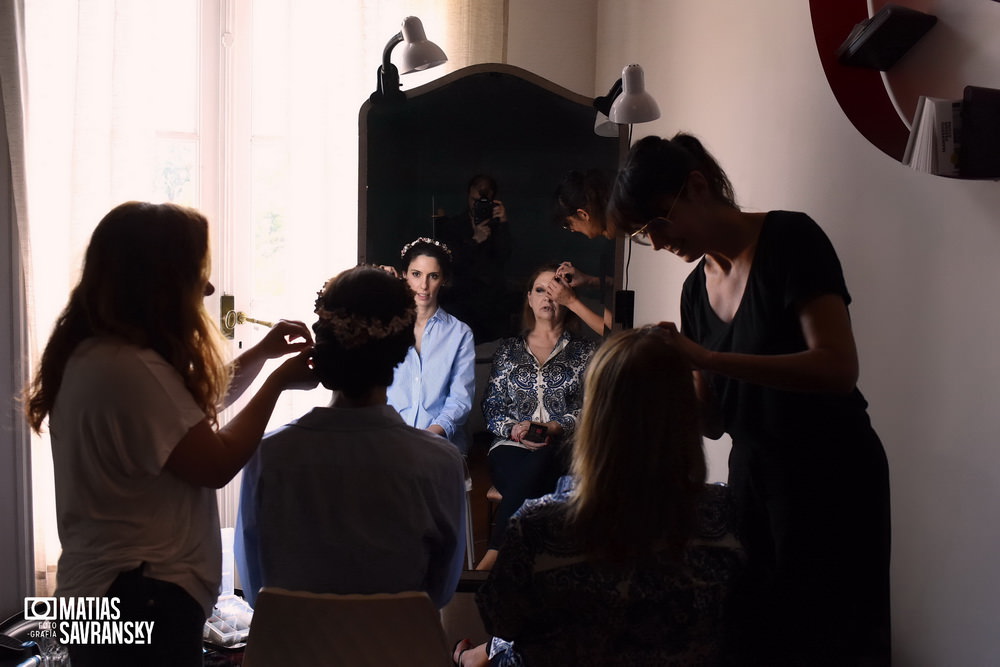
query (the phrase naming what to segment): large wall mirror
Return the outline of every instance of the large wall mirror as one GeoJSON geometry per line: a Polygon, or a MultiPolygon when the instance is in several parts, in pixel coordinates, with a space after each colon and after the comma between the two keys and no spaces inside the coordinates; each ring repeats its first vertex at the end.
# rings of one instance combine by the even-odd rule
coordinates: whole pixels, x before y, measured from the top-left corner
{"type": "MultiPolygon", "coordinates": [[[[562,88],[524,70],[509,65],[487,64],[460,69],[424,86],[407,91],[402,103],[365,103],[360,110],[359,262],[398,265],[401,246],[421,236],[439,238],[454,220],[468,219],[468,187],[471,177],[485,173],[497,181],[496,199],[504,203],[507,221],[509,234],[509,250],[500,260],[483,260],[474,269],[490,281],[489,288],[476,291],[480,306],[498,314],[501,323],[497,335],[515,334],[527,279],[532,271],[546,262],[570,261],[590,275],[615,275],[615,286],[620,285],[622,242],[590,238],[562,229],[552,221],[554,193],[564,174],[571,169],[617,169],[625,141],[623,136],[609,138],[595,135],[592,100],[562,88]]],[[[443,293],[442,304],[449,312],[460,308],[453,302],[464,276],[456,275],[451,297],[443,293]]],[[[584,295],[597,311],[602,297],[596,294],[584,295]]],[[[477,330],[477,344],[497,337],[477,330]]]]}

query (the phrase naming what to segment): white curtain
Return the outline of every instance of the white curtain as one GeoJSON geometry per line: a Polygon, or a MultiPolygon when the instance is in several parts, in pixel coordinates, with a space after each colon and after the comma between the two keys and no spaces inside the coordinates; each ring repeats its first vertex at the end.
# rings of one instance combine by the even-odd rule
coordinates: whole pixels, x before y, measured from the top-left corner
{"type": "Polygon", "coordinates": [[[30,513],[30,440],[17,397],[28,376],[28,335],[25,281],[28,260],[27,239],[23,229],[27,205],[24,151],[23,0],[0,0],[0,95],[3,111],[0,134],[0,245],[2,274],[0,281],[7,289],[0,297],[0,321],[7,323],[0,331],[0,401],[3,407],[0,422],[0,527],[8,537],[0,544],[0,561],[7,565],[4,581],[0,583],[0,609],[18,609],[25,595],[31,595],[34,589],[33,542],[30,513]]]}
{"type": "MultiPolygon", "coordinates": [[[[196,206],[220,221],[213,252],[222,285],[234,275],[237,252],[228,247],[233,225],[258,224],[261,216],[282,217],[289,232],[283,256],[290,259],[288,287],[298,298],[319,286],[332,268],[353,264],[356,252],[358,109],[373,89],[383,47],[406,15],[420,16],[430,39],[442,46],[450,56],[447,66],[403,78],[405,89],[469,64],[505,60],[506,4],[504,0],[127,0],[30,0],[25,9],[25,43],[23,77],[26,81],[26,212],[19,209],[19,221],[29,220],[31,272],[27,279],[36,338],[43,343],[77,276],[83,250],[96,223],[111,208],[125,200],[173,200],[196,206]],[[319,262],[306,261],[317,251],[325,253],[319,262]],[[204,35],[193,34],[188,25],[200,25],[204,35]],[[187,104],[197,108],[187,124],[187,104]]],[[[33,446],[33,494],[38,596],[51,593],[59,546],[55,528],[50,451],[43,437],[33,446]]],[[[5,48],[0,54],[7,72],[12,57],[5,48]]],[[[224,507],[232,504],[232,491],[222,498],[224,507]]]]}

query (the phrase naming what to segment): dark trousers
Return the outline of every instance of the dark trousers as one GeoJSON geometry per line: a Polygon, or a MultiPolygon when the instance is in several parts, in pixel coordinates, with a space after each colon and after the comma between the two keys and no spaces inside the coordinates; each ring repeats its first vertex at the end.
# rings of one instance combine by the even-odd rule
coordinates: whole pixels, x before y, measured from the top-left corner
{"type": "Polygon", "coordinates": [[[503,496],[495,515],[495,522],[488,543],[489,548],[498,549],[502,543],[508,521],[526,499],[539,497],[554,491],[558,480],[567,470],[567,459],[561,442],[554,442],[537,450],[530,450],[519,447],[504,445],[495,447],[487,454],[492,483],[503,496]]]}
{"type": "Polygon", "coordinates": [[[736,529],[748,555],[748,573],[734,600],[741,665],[836,667],[890,664],[889,572],[890,538],[888,467],[881,445],[872,432],[871,441],[812,457],[807,466],[793,455],[773,456],[734,445],[729,464],[736,529]]]}
{"type": "Polygon", "coordinates": [[[165,667],[201,667],[203,663],[202,631],[206,618],[200,604],[178,585],[144,576],[141,567],[121,573],[114,581],[105,596],[111,598],[119,598],[120,621],[153,621],[151,641],[144,645],[69,645],[72,667],[82,667],[114,665],[127,665],[165,667]]]}

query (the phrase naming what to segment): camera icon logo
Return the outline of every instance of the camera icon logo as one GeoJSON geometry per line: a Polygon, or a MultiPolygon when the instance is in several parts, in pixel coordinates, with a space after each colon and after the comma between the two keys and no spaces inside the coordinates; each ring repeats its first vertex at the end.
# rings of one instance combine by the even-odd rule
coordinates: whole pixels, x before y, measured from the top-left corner
{"type": "Polygon", "coordinates": [[[34,621],[40,621],[55,620],[57,616],[58,605],[56,597],[26,597],[24,600],[24,614],[25,620],[34,621]]]}

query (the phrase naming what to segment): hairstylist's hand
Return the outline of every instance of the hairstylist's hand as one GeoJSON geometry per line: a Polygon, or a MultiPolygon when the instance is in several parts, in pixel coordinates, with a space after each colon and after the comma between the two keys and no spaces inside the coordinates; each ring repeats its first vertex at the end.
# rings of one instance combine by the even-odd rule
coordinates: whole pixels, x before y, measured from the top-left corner
{"type": "Polygon", "coordinates": [[[656,326],[665,333],[669,342],[685,354],[695,369],[701,369],[705,367],[710,352],[684,335],[680,333],[675,323],[671,322],[660,322],[656,326]]]}
{"type": "Polygon", "coordinates": [[[556,303],[563,306],[568,306],[578,298],[573,288],[568,285],[565,281],[556,276],[546,284],[546,295],[556,303]]]}
{"type": "Polygon", "coordinates": [[[388,273],[394,277],[402,279],[403,278],[400,274],[396,267],[389,265],[379,265],[378,268],[388,273]]]}
{"type": "Polygon", "coordinates": [[[560,279],[567,284],[577,288],[588,285],[599,286],[599,281],[598,279],[583,272],[578,269],[570,262],[564,261],[556,269],[556,277],[560,279]]]}
{"type": "Polygon", "coordinates": [[[312,367],[311,360],[312,346],[296,355],[286,360],[268,377],[278,382],[282,390],[292,389],[307,390],[314,389],[318,385],[319,380],[312,367]]]}
{"type": "Polygon", "coordinates": [[[302,322],[282,319],[278,321],[256,345],[261,355],[268,359],[279,358],[291,353],[299,352],[312,347],[312,335],[309,327],[302,322]]]}

